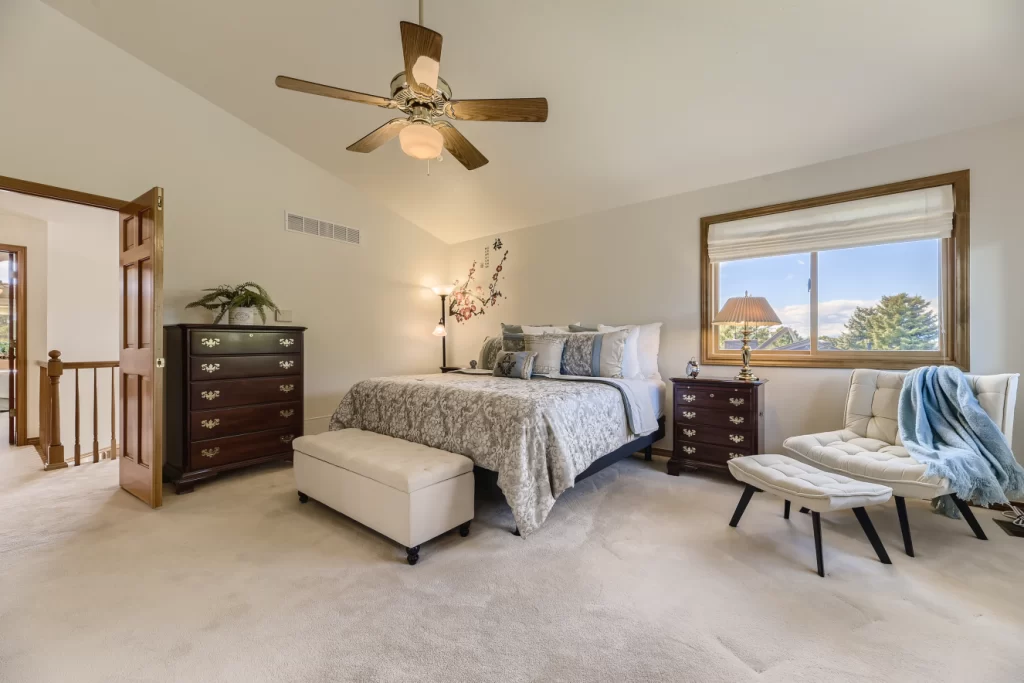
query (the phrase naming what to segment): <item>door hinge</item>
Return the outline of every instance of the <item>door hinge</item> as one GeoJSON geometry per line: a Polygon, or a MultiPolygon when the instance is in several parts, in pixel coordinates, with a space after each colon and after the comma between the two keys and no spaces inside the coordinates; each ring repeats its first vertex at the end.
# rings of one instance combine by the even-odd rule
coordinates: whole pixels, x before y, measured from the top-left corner
{"type": "Polygon", "coordinates": [[[162,194],[157,196],[157,208],[158,210],[162,210],[163,206],[163,199],[162,194]]]}
{"type": "Polygon", "coordinates": [[[159,368],[164,368],[165,366],[165,359],[161,357],[156,359],[156,367],[159,368]]]}

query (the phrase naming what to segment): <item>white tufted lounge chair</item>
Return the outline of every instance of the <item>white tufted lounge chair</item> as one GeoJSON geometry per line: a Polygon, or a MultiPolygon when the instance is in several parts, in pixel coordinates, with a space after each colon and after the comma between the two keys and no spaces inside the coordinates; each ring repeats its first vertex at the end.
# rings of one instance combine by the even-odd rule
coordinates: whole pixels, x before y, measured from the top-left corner
{"type": "MultiPolygon", "coordinates": [[[[988,540],[967,503],[951,494],[948,479],[926,476],[926,466],[911,458],[900,440],[898,426],[898,407],[900,393],[907,373],[871,370],[855,370],[852,374],[843,427],[837,431],[790,437],[784,441],[784,448],[796,458],[821,469],[864,481],[892,487],[907,555],[914,555],[905,502],[905,497],[929,500],[949,494],[978,538],[988,540]]],[[[1003,374],[983,376],[968,376],[980,404],[999,427],[1011,445],[1018,374],[1003,374]]]]}

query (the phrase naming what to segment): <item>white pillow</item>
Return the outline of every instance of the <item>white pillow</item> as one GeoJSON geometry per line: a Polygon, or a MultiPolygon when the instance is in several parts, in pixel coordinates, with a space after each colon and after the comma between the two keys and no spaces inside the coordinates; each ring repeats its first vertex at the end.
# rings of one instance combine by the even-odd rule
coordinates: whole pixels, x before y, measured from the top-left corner
{"type": "Polygon", "coordinates": [[[639,379],[643,378],[638,351],[638,347],[640,331],[637,326],[621,326],[615,327],[603,325],[599,325],[598,328],[599,333],[604,333],[624,330],[629,332],[626,339],[622,363],[622,373],[624,378],[629,379],[639,379]]]}
{"type": "Polygon", "coordinates": [[[649,324],[634,326],[624,326],[616,328],[603,325],[599,325],[599,331],[610,331],[614,329],[635,328],[639,330],[639,338],[637,344],[637,354],[639,365],[639,378],[662,380],[658,366],[660,349],[660,334],[662,322],[649,324]]]}
{"type": "Polygon", "coordinates": [[[523,325],[522,328],[524,334],[538,335],[545,334],[570,334],[569,326],[531,326],[523,325]]]}

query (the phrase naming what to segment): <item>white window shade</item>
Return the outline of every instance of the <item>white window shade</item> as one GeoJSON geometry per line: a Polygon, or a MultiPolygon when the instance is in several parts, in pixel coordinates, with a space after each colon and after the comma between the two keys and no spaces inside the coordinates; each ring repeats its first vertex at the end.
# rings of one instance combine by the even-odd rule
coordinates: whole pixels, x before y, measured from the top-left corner
{"type": "Polygon", "coordinates": [[[712,263],[733,260],[837,249],[925,239],[949,238],[952,232],[954,205],[952,185],[899,193],[710,225],[708,237],[708,253],[712,263]]]}

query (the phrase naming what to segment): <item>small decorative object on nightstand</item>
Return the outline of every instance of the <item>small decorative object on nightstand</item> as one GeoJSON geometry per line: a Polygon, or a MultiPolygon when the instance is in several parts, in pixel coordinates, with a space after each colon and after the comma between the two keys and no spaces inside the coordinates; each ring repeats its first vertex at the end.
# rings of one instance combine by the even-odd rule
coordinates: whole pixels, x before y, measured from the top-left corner
{"type": "Polygon", "coordinates": [[[698,377],[700,370],[700,365],[695,357],[691,357],[690,361],[687,363],[686,370],[686,374],[688,378],[694,379],[698,377]]]}
{"type": "Polygon", "coordinates": [[[727,470],[730,459],[762,452],[764,440],[764,381],[753,381],[707,378],[673,378],[673,454],[667,466],[668,473],[677,476],[683,468],[706,468],[721,471],[727,470]]]}

